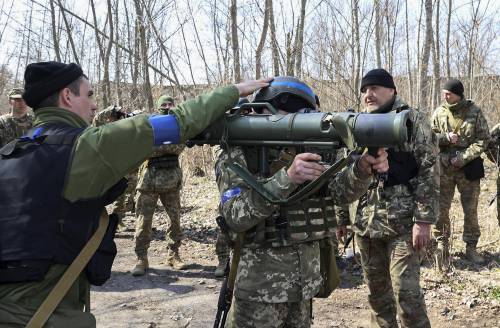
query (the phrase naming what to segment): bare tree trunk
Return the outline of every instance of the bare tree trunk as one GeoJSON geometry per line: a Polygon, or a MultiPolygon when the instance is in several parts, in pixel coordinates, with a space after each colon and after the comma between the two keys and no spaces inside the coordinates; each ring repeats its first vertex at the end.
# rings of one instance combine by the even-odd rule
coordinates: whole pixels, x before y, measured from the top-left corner
{"type": "Polygon", "coordinates": [[[51,25],[52,29],[52,35],[54,47],[55,56],[57,61],[61,62],[61,58],[60,51],[59,42],[57,33],[56,14],[55,16],[54,0],[50,0],[49,2],[50,6],[50,10],[52,23],[51,25]]]}
{"type": "Polygon", "coordinates": [[[63,20],[67,32],[68,38],[71,48],[73,54],[74,60],[76,64],[80,65],[79,59],[78,56],[73,38],[71,28],[69,24],[64,10],[61,9],[63,7],[61,3],[61,0],[56,0],[58,1],[58,5],[60,9],[63,20]]]}
{"type": "Polygon", "coordinates": [[[375,45],[376,61],[376,65],[377,69],[382,67],[381,54],[381,32],[380,19],[381,15],[380,10],[380,0],[374,0],[375,14],[375,45]]]}
{"type": "Polygon", "coordinates": [[[30,42],[31,38],[32,24],[33,4],[34,3],[30,2],[30,10],[28,24],[28,31],[27,42],[26,51],[25,66],[27,66],[29,64],[31,51],[31,47],[30,42]]]}
{"type": "Polygon", "coordinates": [[[433,60],[434,85],[433,88],[433,95],[431,108],[435,108],[439,102],[440,96],[440,42],[439,38],[440,28],[439,21],[440,23],[440,1],[438,0],[436,2],[435,30],[435,36],[434,40],[433,53],[434,53],[433,60]]]}
{"type": "Polygon", "coordinates": [[[413,98],[414,93],[412,92],[413,88],[412,75],[411,69],[412,71],[411,62],[411,55],[409,41],[410,37],[409,36],[409,32],[408,11],[408,1],[406,1],[405,10],[405,24],[406,42],[407,66],[408,82],[409,98],[408,102],[409,100],[410,105],[414,105],[414,96],[413,98]]]}
{"type": "Polygon", "coordinates": [[[478,0],[476,9],[474,9],[474,2],[470,2],[473,10],[472,22],[471,27],[470,38],[468,46],[467,74],[469,87],[468,88],[469,98],[473,98],[474,74],[473,68],[474,70],[475,45],[476,29],[478,29],[478,17],[481,0],[478,0]]]}
{"type": "Polygon", "coordinates": [[[109,37],[107,46],[104,52],[103,63],[104,74],[103,79],[104,86],[103,99],[103,107],[106,107],[110,105],[111,93],[111,88],[109,76],[109,64],[113,41],[114,36],[111,0],[107,0],[107,11],[109,27],[109,37]]]}
{"type": "Polygon", "coordinates": [[[261,69],[262,71],[261,62],[262,53],[265,43],[269,22],[269,8],[271,0],[266,0],[265,2],[264,15],[264,21],[260,39],[259,43],[256,50],[255,63],[255,79],[259,79],[261,75],[261,69]]]}
{"type": "Polygon", "coordinates": [[[419,82],[419,89],[420,95],[418,104],[419,108],[425,108],[429,105],[427,101],[428,91],[428,81],[427,77],[430,52],[433,40],[432,21],[432,0],[425,0],[426,27],[425,38],[425,42],[424,42],[421,60],[419,82]]]}
{"type": "MultiPolygon", "coordinates": [[[[209,84],[211,83],[211,80],[209,72],[211,72],[209,68],[209,66],[206,60],[206,58],[202,42],[201,41],[196,23],[196,22],[192,14],[192,11],[190,6],[189,1],[187,3],[189,11],[191,14],[191,19],[195,33],[197,43],[197,48],[200,55],[204,63],[205,72],[208,85],[209,84]]],[[[214,38],[215,36],[215,29],[214,32],[214,38]]],[[[213,72],[211,76],[214,76],[213,72]]],[[[214,25],[215,23],[215,18],[214,20],[214,25]]]]}
{"type": "Polygon", "coordinates": [[[359,11],[359,0],[352,0],[352,8],[353,20],[352,24],[354,40],[355,58],[355,67],[353,79],[353,88],[356,101],[358,106],[360,97],[360,85],[361,57],[359,29],[359,19],[358,15],[359,11]]]}
{"type": "Polygon", "coordinates": [[[298,77],[301,77],[302,73],[302,64],[303,42],[304,36],[305,14],[305,9],[307,0],[301,0],[301,8],[299,20],[298,22],[294,48],[296,57],[295,62],[295,72],[298,77]]]}
{"type": "Polygon", "coordinates": [[[271,44],[271,48],[273,67],[273,72],[274,76],[279,76],[280,74],[279,63],[279,57],[278,46],[276,37],[275,24],[274,17],[273,2],[272,0],[268,0],[269,2],[269,20],[270,28],[271,44]]]}
{"type": "Polygon", "coordinates": [[[295,58],[294,53],[295,49],[293,49],[293,45],[292,41],[293,33],[287,32],[285,38],[286,59],[286,75],[289,76],[294,76],[294,62],[295,58]]]}
{"type": "MultiPolygon", "coordinates": [[[[120,57],[121,53],[119,47],[115,47],[115,75],[114,79],[115,89],[115,94],[116,98],[115,103],[122,107],[123,103],[122,94],[120,69],[121,69],[120,64],[120,57]]],[[[119,35],[119,1],[115,1],[115,17],[114,21],[116,26],[115,33],[115,39],[118,40],[120,36],[119,35]]]]}
{"type": "Polygon", "coordinates": [[[451,22],[452,4],[452,0],[449,0],[448,3],[447,27],[446,36],[446,46],[445,44],[446,50],[446,77],[449,79],[451,75],[450,64],[450,32],[451,22]]]}
{"type": "Polygon", "coordinates": [[[136,22],[138,30],[139,43],[140,47],[140,55],[142,63],[143,74],[144,84],[144,97],[146,98],[148,110],[149,112],[153,112],[154,108],[154,104],[152,96],[152,92],[149,75],[148,52],[146,41],[146,35],[144,23],[143,10],[141,7],[140,0],[134,0],[137,18],[136,17],[136,22]]]}
{"type": "Polygon", "coordinates": [[[180,84],[180,83],[177,76],[175,67],[174,66],[170,55],[168,50],[166,48],[160,34],[156,27],[149,11],[146,7],[143,0],[142,1],[145,12],[158,42],[158,44],[162,50],[164,54],[167,59],[171,72],[173,75],[175,84],[180,93],[183,95],[184,99],[186,99],[184,91],[180,84]]]}
{"type": "Polygon", "coordinates": [[[231,0],[230,8],[231,26],[231,39],[233,56],[233,60],[234,80],[237,83],[241,81],[241,72],[239,48],[238,36],[237,13],[237,0],[231,0]]]}

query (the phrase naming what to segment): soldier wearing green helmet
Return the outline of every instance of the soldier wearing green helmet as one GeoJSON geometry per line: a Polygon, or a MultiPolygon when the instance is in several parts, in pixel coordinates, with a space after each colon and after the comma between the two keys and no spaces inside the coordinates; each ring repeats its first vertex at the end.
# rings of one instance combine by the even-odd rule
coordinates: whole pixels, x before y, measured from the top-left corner
{"type": "MultiPolygon", "coordinates": [[[[136,213],[135,250],[137,261],[131,272],[134,277],[144,275],[149,267],[147,253],[152,237],[152,220],[159,197],[169,217],[170,224],[167,230],[167,255],[166,264],[178,270],[186,268],[179,255],[179,247],[181,243],[182,235],[180,224],[180,193],[182,182],[182,171],[179,165],[179,156],[186,145],[162,145],[155,148],[153,154],[139,169],[138,177],[136,203],[136,213]]],[[[159,97],[155,106],[160,114],[167,115],[174,106],[174,100],[172,96],[164,95],[159,97]]]]}
{"type": "Polygon", "coordinates": [[[10,113],[0,116],[0,148],[12,140],[21,136],[32,126],[33,116],[28,111],[28,107],[22,97],[23,89],[19,88],[13,88],[8,93],[10,108],[10,113]]]}

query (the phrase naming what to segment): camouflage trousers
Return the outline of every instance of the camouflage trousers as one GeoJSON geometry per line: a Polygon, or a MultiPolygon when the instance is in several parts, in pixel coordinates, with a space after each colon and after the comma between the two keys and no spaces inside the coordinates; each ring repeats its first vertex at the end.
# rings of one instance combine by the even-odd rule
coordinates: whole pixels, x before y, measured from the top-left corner
{"type": "Polygon", "coordinates": [[[138,190],[136,197],[136,215],[137,219],[136,223],[135,240],[135,252],[138,257],[146,256],[152,237],[152,220],[156,207],[159,197],[170,219],[170,224],[167,230],[167,246],[169,250],[177,251],[181,243],[182,237],[182,233],[180,225],[180,189],[172,189],[161,193],[138,190]]]}
{"type": "Polygon", "coordinates": [[[215,251],[217,256],[219,260],[224,260],[228,258],[230,254],[231,248],[231,243],[229,239],[229,236],[221,231],[220,228],[217,228],[217,238],[215,246],[215,251]]]}
{"type": "Polygon", "coordinates": [[[419,254],[413,250],[411,234],[389,238],[369,238],[356,235],[356,241],[360,252],[365,281],[369,290],[368,300],[371,308],[371,327],[397,328],[396,314],[400,317],[401,327],[431,327],[427,316],[424,298],[420,285],[420,265],[419,254]]]}
{"type": "Polygon", "coordinates": [[[281,327],[307,328],[311,326],[311,301],[310,299],[299,302],[285,303],[266,303],[256,302],[233,298],[232,304],[225,327],[228,328],[260,328],[264,327],[268,328],[281,327]]]}
{"type": "Polygon", "coordinates": [[[436,239],[447,243],[450,236],[450,222],[449,213],[456,186],[460,194],[460,198],[464,214],[464,223],[462,239],[467,244],[476,245],[481,234],[478,222],[478,215],[477,210],[480,191],[480,180],[470,181],[466,179],[462,170],[452,170],[444,168],[440,177],[440,209],[438,221],[435,226],[433,232],[436,239]]]}
{"type": "Polygon", "coordinates": [[[128,180],[127,187],[124,193],[112,204],[111,209],[111,213],[118,215],[120,222],[124,217],[126,212],[134,212],[135,202],[134,203],[136,184],[137,186],[137,170],[124,177],[128,180]]]}

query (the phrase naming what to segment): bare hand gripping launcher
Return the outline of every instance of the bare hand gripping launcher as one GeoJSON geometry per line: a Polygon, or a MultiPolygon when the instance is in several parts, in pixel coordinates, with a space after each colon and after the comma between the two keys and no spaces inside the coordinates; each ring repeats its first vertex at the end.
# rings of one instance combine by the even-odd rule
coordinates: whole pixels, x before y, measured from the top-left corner
{"type": "MultiPolygon", "coordinates": [[[[345,112],[339,113],[325,113],[321,112],[307,113],[296,113],[284,115],[279,114],[269,103],[249,103],[243,105],[232,113],[226,114],[224,118],[213,124],[193,139],[188,141],[188,145],[220,145],[224,147],[233,146],[259,146],[262,154],[259,158],[266,159],[267,147],[278,147],[302,146],[310,149],[333,150],[347,147],[351,152],[347,157],[337,162],[327,170],[318,178],[287,199],[282,199],[272,194],[259,183],[246,168],[241,167],[238,163],[232,163],[229,167],[240,176],[253,188],[270,202],[280,204],[289,204],[300,200],[315,191],[334,174],[353,161],[351,156],[356,148],[367,148],[371,150],[379,148],[400,148],[411,139],[412,123],[409,116],[409,111],[402,111],[398,113],[377,114],[345,112]],[[266,108],[273,114],[248,114],[248,109],[266,108]]],[[[267,161],[263,160],[260,164],[260,172],[264,175],[268,172],[267,161]]]]}

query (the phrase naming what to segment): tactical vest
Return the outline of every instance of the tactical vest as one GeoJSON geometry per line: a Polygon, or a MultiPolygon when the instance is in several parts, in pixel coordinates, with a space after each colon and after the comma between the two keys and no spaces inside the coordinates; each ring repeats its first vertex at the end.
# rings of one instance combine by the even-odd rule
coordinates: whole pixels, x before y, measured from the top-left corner
{"type": "MultiPolygon", "coordinates": [[[[63,193],[75,142],[84,129],[65,125],[47,124],[28,131],[26,135],[9,143],[0,150],[0,283],[4,283],[42,280],[51,264],[71,264],[97,228],[99,216],[105,205],[110,204],[124,191],[127,181],[123,179],[108,190],[103,196],[71,202],[63,198],[63,193]]],[[[109,278],[112,263],[116,254],[116,246],[113,241],[117,220],[111,219],[106,234],[97,251],[87,265],[86,274],[90,283],[100,285],[109,278]]]]}
{"type": "MultiPolygon", "coordinates": [[[[275,213],[261,222],[256,226],[246,232],[244,243],[246,247],[253,247],[257,248],[268,247],[281,247],[318,240],[333,236],[335,232],[336,223],[333,199],[329,192],[327,185],[324,185],[316,195],[304,200],[288,206],[281,206],[279,211],[275,213]]],[[[245,156],[249,169],[252,173],[257,174],[255,168],[259,166],[255,162],[259,158],[247,148],[245,150],[245,156]]],[[[270,174],[274,174],[279,168],[271,163],[270,165],[273,169],[270,174]]],[[[327,157],[325,153],[322,157],[324,159],[327,157]]],[[[273,158],[268,161],[272,162],[273,158]]]]}
{"type": "Polygon", "coordinates": [[[417,175],[419,170],[419,166],[415,158],[411,152],[400,151],[396,151],[392,148],[387,151],[388,155],[389,171],[388,169],[387,179],[384,183],[384,187],[388,187],[398,185],[406,185],[411,191],[413,188],[409,181],[417,175]]]}

